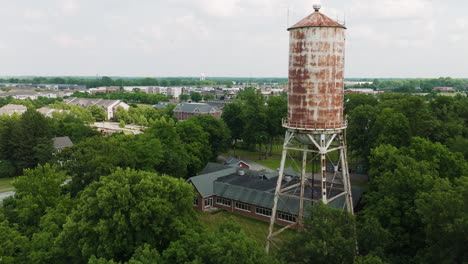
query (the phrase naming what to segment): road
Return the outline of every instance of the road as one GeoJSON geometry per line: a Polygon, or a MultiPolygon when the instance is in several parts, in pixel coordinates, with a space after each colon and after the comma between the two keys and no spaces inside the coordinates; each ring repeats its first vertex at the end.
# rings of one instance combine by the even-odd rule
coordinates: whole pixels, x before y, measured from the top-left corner
{"type": "Polygon", "coordinates": [[[14,195],[16,193],[13,191],[6,191],[8,192],[4,192],[0,193],[0,205],[4,199],[14,195]]]}

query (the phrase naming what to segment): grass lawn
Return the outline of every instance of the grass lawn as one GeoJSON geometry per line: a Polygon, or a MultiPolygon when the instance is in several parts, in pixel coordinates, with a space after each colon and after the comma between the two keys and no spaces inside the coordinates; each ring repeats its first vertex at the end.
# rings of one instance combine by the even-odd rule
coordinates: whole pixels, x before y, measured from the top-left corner
{"type": "MultiPolygon", "coordinates": [[[[256,241],[262,247],[264,247],[266,242],[266,238],[268,234],[269,223],[255,219],[250,218],[235,214],[230,212],[222,211],[214,214],[202,212],[197,211],[198,217],[202,225],[207,228],[213,230],[217,231],[222,222],[230,218],[236,223],[240,226],[245,233],[256,241]]],[[[281,244],[281,240],[282,241],[289,239],[296,232],[293,230],[287,230],[283,232],[278,236],[279,240],[277,244],[281,244]]],[[[275,250],[275,247],[272,247],[272,250],[275,250]]],[[[275,231],[279,229],[278,226],[275,231]]]]}
{"type": "Polygon", "coordinates": [[[136,105],[140,108],[153,108],[151,104],[138,104],[136,105]]]}
{"type": "Polygon", "coordinates": [[[12,178],[0,178],[0,193],[8,191],[11,191],[13,187],[11,184],[11,181],[14,179],[12,178]]]}

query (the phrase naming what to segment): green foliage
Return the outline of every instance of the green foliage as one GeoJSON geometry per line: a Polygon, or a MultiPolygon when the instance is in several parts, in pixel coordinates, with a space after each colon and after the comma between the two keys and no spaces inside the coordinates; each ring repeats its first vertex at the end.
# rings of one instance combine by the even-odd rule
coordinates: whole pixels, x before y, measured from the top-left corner
{"type": "Polygon", "coordinates": [[[178,122],[176,127],[177,133],[187,152],[189,158],[187,170],[187,175],[196,175],[206,164],[213,155],[211,151],[209,139],[209,134],[203,130],[203,127],[199,125],[191,119],[182,122],[178,122]]]}
{"type": "Polygon", "coordinates": [[[88,109],[91,113],[95,120],[99,122],[104,121],[106,118],[106,111],[102,108],[96,105],[91,105],[93,106],[88,107],[88,109]]]}
{"type": "Polygon", "coordinates": [[[156,171],[176,177],[185,177],[187,174],[187,170],[188,156],[186,151],[176,130],[175,123],[171,120],[167,121],[164,117],[159,120],[155,121],[153,126],[146,130],[142,138],[158,138],[162,145],[159,149],[164,157],[156,167],[156,171]]]}
{"type": "Polygon", "coordinates": [[[200,93],[196,92],[192,92],[190,95],[191,100],[195,102],[198,102],[202,100],[202,97],[200,93]]]}
{"type": "Polygon", "coordinates": [[[350,113],[348,129],[349,140],[348,141],[349,150],[352,151],[354,156],[359,158],[362,160],[366,160],[370,153],[371,146],[373,145],[373,139],[371,134],[373,126],[377,117],[376,110],[373,106],[369,105],[359,105],[353,109],[350,113]]]}
{"type": "Polygon", "coordinates": [[[203,97],[204,100],[206,101],[215,99],[215,96],[213,94],[209,93],[205,93],[205,95],[203,97]]]}
{"type": "Polygon", "coordinates": [[[21,263],[26,263],[27,259],[25,255],[27,251],[28,247],[28,238],[24,236],[19,232],[13,228],[11,226],[8,221],[2,221],[0,224],[0,232],[1,236],[0,243],[0,263],[10,264],[21,263]]]}
{"type": "Polygon", "coordinates": [[[193,195],[193,188],[182,180],[147,172],[139,171],[118,169],[114,174],[101,177],[99,181],[94,182],[87,187],[80,196],[78,204],[69,217],[59,238],[65,250],[72,259],[72,263],[84,263],[93,255],[99,258],[112,259],[116,261],[128,261],[138,247],[148,244],[155,249],[162,250],[169,246],[170,242],[178,239],[190,229],[193,224],[194,214],[192,207],[193,195]]]}
{"type": "MultiPolygon", "coordinates": [[[[38,164],[42,164],[50,160],[52,157],[53,148],[51,138],[51,134],[50,121],[41,114],[34,110],[30,109],[19,117],[17,116],[0,118],[0,160],[5,161],[5,166],[7,170],[11,170],[14,166],[16,175],[20,174],[24,168],[33,168],[38,164]]],[[[11,174],[9,171],[5,174],[11,174]]]]}
{"type": "Polygon", "coordinates": [[[420,195],[416,202],[417,212],[424,226],[426,247],[421,249],[421,254],[422,262],[427,263],[466,263],[468,260],[468,254],[465,247],[468,243],[468,238],[466,235],[468,231],[468,210],[467,206],[468,198],[468,178],[467,176],[456,179],[453,184],[446,179],[439,179],[434,185],[431,191],[420,195]]]}
{"type": "Polygon", "coordinates": [[[210,115],[196,115],[191,117],[184,122],[190,121],[200,126],[208,135],[208,140],[211,150],[212,158],[214,158],[221,153],[226,152],[229,146],[231,135],[229,129],[223,121],[210,115]]]}
{"type": "Polygon", "coordinates": [[[400,113],[396,113],[393,109],[389,108],[384,108],[376,118],[374,125],[372,129],[371,134],[373,138],[374,146],[377,146],[383,144],[390,144],[397,147],[408,145],[410,138],[409,121],[404,115],[400,113]]]}
{"type": "Polygon", "coordinates": [[[179,96],[179,100],[182,101],[187,101],[190,97],[190,95],[186,94],[182,94],[179,96]]]}
{"type": "Polygon", "coordinates": [[[304,218],[304,225],[306,231],[297,233],[290,241],[286,242],[282,251],[285,255],[287,263],[353,263],[356,253],[356,244],[355,219],[353,215],[340,209],[331,208],[319,201],[317,205],[312,207],[307,208],[310,217],[304,218]]]}
{"type": "Polygon", "coordinates": [[[231,135],[233,140],[238,140],[242,139],[243,132],[244,130],[243,126],[244,122],[242,117],[241,114],[242,110],[242,106],[241,104],[237,102],[232,102],[234,103],[230,103],[226,104],[223,110],[221,117],[231,131],[231,135]]]}
{"type": "Polygon", "coordinates": [[[460,247],[467,242],[464,236],[456,236],[467,228],[462,219],[466,219],[467,212],[463,207],[467,200],[464,196],[466,185],[466,179],[467,164],[460,153],[453,153],[440,143],[433,143],[426,139],[418,138],[413,138],[410,145],[399,149],[389,145],[382,145],[374,149],[370,158],[370,192],[365,197],[365,207],[362,213],[360,225],[361,232],[359,236],[360,245],[364,251],[383,258],[389,258],[395,263],[402,263],[411,261],[428,263],[462,263],[462,259],[466,258],[460,247]]]}
{"type": "Polygon", "coordinates": [[[214,232],[206,230],[192,231],[185,235],[180,239],[171,243],[168,249],[162,253],[163,263],[199,263],[212,264],[223,263],[236,264],[279,263],[276,259],[266,254],[263,249],[253,240],[244,234],[240,227],[229,221],[221,226],[219,232],[214,232]]]}
{"type": "Polygon", "coordinates": [[[99,132],[87,125],[85,121],[73,114],[63,113],[54,112],[53,115],[51,127],[53,135],[57,137],[69,136],[69,137],[73,143],[77,143],[87,138],[99,135],[99,132]]]}
{"type": "Polygon", "coordinates": [[[37,230],[41,218],[46,212],[47,208],[51,207],[55,207],[61,198],[62,188],[61,186],[66,178],[64,174],[57,171],[56,167],[47,164],[43,166],[39,165],[36,169],[28,169],[24,170],[24,175],[17,178],[12,183],[15,188],[16,194],[9,200],[5,201],[5,214],[11,222],[16,222],[24,233],[30,235],[37,230]]]}
{"type": "Polygon", "coordinates": [[[62,167],[72,178],[70,189],[74,196],[86,186],[94,181],[98,180],[100,176],[112,173],[117,167],[126,168],[126,167],[135,168],[136,161],[136,157],[135,153],[116,143],[113,138],[108,138],[92,137],[94,138],[89,138],[79,143],[65,149],[61,152],[57,154],[57,160],[61,161],[62,167]]]}

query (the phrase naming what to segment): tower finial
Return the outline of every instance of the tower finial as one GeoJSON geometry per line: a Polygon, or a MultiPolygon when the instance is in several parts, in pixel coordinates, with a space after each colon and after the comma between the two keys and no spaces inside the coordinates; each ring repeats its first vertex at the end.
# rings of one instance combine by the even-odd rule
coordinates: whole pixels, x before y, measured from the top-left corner
{"type": "Polygon", "coordinates": [[[321,7],[321,5],[319,4],[314,4],[313,7],[315,11],[315,12],[319,12],[319,11],[321,7]]]}

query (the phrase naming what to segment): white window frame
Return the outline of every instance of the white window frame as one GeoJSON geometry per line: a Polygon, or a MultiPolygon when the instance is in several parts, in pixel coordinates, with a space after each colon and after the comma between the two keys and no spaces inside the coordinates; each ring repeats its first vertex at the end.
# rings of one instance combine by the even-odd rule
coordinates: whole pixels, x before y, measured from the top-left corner
{"type": "Polygon", "coordinates": [[[227,199],[222,197],[217,197],[216,200],[216,204],[223,205],[221,206],[231,207],[232,203],[232,200],[231,199],[227,199]]]}
{"type": "Polygon", "coordinates": [[[249,204],[237,201],[235,203],[235,208],[242,211],[251,212],[251,206],[249,204]],[[244,204],[246,208],[247,208],[249,209],[245,209],[241,207],[244,206],[244,204]]]}
{"type": "Polygon", "coordinates": [[[262,207],[256,207],[255,213],[258,215],[266,216],[267,217],[271,217],[272,213],[272,210],[268,208],[262,207]],[[265,212],[269,212],[269,214],[262,213],[265,212]],[[263,211],[263,212],[259,212],[259,211],[263,211]]]}
{"type": "Polygon", "coordinates": [[[283,212],[278,212],[277,220],[278,218],[279,220],[291,223],[295,223],[296,221],[296,216],[292,214],[283,212]],[[284,219],[286,218],[289,218],[290,216],[293,220],[292,221],[288,219],[284,219]],[[279,216],[284,216],[282,217],[279,216]]]}

